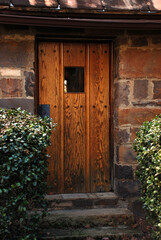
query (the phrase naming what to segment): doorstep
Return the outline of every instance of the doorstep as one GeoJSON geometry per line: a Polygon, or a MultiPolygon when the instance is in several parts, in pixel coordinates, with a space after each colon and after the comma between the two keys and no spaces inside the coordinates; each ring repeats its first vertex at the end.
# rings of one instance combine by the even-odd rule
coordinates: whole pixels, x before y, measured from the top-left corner
{"type": "MultiPolygon", "coordinates": [[[[120,202],[119,198],[115,193],[111,192],[106,192],[102,193],[80,193],[66,194],[48,195],[46,196],[46,200],[48,200],[49,204],[49,210],[54,209],[54,210],[59,209],[74,209],[81,208],[79,209],[98,208],[103,208],[108,207],[112,208],[117,206],[120,202]]],[[[125,203],[124,205],[122,204],[123,207],[125,207],[125,203]]]]}

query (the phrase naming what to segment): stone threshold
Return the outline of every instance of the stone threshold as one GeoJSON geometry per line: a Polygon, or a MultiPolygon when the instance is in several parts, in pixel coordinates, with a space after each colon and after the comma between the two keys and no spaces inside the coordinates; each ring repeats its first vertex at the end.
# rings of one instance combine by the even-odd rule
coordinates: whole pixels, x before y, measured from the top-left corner
{"type": "Polygon", "coordinates": [[[48,200],[49,204],[49,210],[52,209],[54,210],[59,209],[84,209],[93,208],[112,207],[116,207],[119,201],[119,198],[115,193],[111,192],[104,192],[100,193],[80,193],[66,194],[48,195],[46,196],[46,200],[48,200]]]}
{"type": "Polygon", "coordinates": [[[113,199],[118,198],[118,197],[115,193],[111,192],[102,192],[100,193],[80,193],[64,194],[48,195],[46,195],[45,199],[49,201],[58,200],[67,200],[84,199],[110,199],[108,198],[113,199]]]}

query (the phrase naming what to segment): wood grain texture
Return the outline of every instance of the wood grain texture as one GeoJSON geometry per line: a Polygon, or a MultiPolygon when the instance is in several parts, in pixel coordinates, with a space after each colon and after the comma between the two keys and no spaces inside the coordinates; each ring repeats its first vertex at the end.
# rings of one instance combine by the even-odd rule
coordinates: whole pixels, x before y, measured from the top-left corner
{"type": "Polygon", "coordinates": [[[60,58],[59,54],[59,43],[49,43],[45,42],[39,44],[39,104],[50,104],[50,116],[54,122],[58,123],[58,125],[51,137],[52,146],[48,147],[48,152],[51,157],[49,159],[49,169],[48,167],[49,173],[48,182],[49,188],[51,193],[59,193],[59,180],[60,148],[60,107],[60,95],[59,66],[59,62],[60,58]]]}
{"type": "Polygon", "coordinates": [[[91,172],[91,192],[109,191],[109,51],[108,44],[90,44],[90,150],[91,172]]]}
{"type": "Polygon", "coordinates": [[[114,152],[114,123],[113,118],[114,114],[113,99],[113,77],[114,79],[113,72],[113,60],[114,62],[113,49],[114,49],[113,42],[110,45],[111,52],[110,57],[110,61],[109,65],[110,71],[110,92],[109,90],[110,98],[110,159],[109,161],[110,165],[110,169],[111,185],[111,189],[109,190],[113,190],[114,188],[114,170],[112,166],[113,166],[114,152]]]}
{"type": "Polygon", "coordinates": [[[108,44],[88,43],[62,43],[44,42],[39,44],[38,48],[39,62],[39,104],[50,104],[50,116],[58,125],[51,138],[53,144],[48,148],[48,152],[51,156],[49,160],[49,172],[48,183],[50,187],[50,193],[56,193],[93,192],[108,191],[110,186],[109,181],[109,134],[109,80],[109,48],[108,44]],[[79,67],[85,67],[85,93],[64,93],[64,66],[79,67]]]}
{"type": "Polygon", "coordinates": [[[64,94],[64,193],[85,192],[85,160],[86,156],[85,149],[85,94],[71,94],[67,93],[69,94],[64,94]]]}
{"type": "Polygon", "coordinates": [[[64,43],[64,66],[74,67],[78,66],[81,67],[85,66],[85,44],[81,43],[64,43]]]}
{"type": "Polygon", "coordinates": [[[59,180],[60,186],[59,193],[64,193],[64,106],[63,108],[64,104],[64,63],[63,65],[64,60],[63,47],[64,49],[63,43],[60,43],[60,70],[59,74],[60,84],[60,118],[60,135],[61,141],[60,139],[61,144],[60,148],[60,161],[59,168],[60,166],[59,176],[59,180]]]}
{"type": "Polygon", "coordinates": [[[89,145],[90,147],[89,140],[89,44],[86,44],[86,56],[85,73],[85,86],[86,102],[86,185],[86,192],[90,192],[90,176],[91,170],[90,172],[91,167],[90,166],[90,160],[89,153],[90,155],[90,150],[89,145]]]}

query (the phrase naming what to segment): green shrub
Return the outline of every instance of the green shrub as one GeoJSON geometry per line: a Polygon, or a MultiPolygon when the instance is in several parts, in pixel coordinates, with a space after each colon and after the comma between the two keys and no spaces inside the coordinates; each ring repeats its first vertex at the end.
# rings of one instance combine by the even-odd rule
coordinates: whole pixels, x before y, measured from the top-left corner
{"type": "Polygon", "coordinates": [[[148,219],[150,220],[153,225],[155,230],[152,235],[155,240],[161,238],[161,115],[151,120],[153,121],[143,123],[143,124],[140,130],[137,134],[137,138],[135,140],[134,145],[134,149],[137,153],[137,159],[139,166],[137,173],[138,178],[139,177],[141,184],[142,198],[144,209],[146,210],[148,219]]]}
{"type": "Polygon", "coordinates": [[[28,212],[35,207],[45,207],[44,195],[46,194],[47,188],[46,180],[48,172],[47,168],[48,168],[46,148],[50,143],[50,139],[51,131],[54,126],[49,118],[44,118],[44,119],[30,114],[20,109],[14,110],[8,110],[0,109],[0,239],[3,240],[17,239],[22,240],[33,239],[37,239],[36,234],[38,227],[40,218],[42,214],[38,213],[28,215],[28,212]]]}

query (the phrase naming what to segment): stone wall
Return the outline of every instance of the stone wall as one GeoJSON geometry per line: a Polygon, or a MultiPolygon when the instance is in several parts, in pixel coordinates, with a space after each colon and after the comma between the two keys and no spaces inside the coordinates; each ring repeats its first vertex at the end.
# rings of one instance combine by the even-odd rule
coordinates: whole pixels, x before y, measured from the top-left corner
{"type": "Polygon", "coordinates": [[[0,106],[6,108],[13,108],[20,107],[29,111],[33,113],[34,111],[34,57],[35,52],[34,47],[35,41],[35,37],[31,30],[27,27],[5,26],[0,26],[0,49],[1,47],[0,54],[0,106]]]}
{"type": "MultiPolygon", "coordinates": [[[[136,133],[141,125],[146,120],[151,120],[156,115],[161,113],[161,35],[152,33],[136,32],[129,31],[117,38],[114,51],[115,51],[115,61],[114,65],[115,69],[114,76],[114,109],[115,113],[114,122],[114,131],[115,139],[114,148],[115,176],[115,190],[121,197],[134,198],[139,196],[139,183],[135,175],[135,171],[137,167],[136,157],[132,148],[132,144],[136,136],[136,133]]],[[[134,202],[130,204],[133,206],[134,202]]]]}

